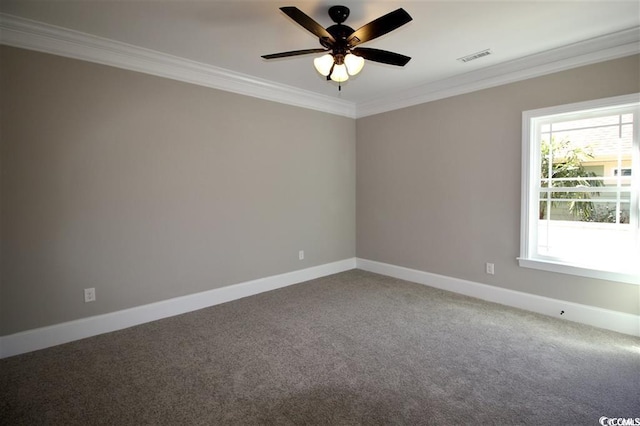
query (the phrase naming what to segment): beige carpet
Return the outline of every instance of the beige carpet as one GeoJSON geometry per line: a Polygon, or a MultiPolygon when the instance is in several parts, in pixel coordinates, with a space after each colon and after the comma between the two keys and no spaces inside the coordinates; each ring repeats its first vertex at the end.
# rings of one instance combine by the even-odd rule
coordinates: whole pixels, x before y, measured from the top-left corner
{"type": "Polygon", "coordinates": [[[600,417],[640,417],[640,339],[513,309],[358,270],[354,270],[175,317],[0,361],[0,423],[10,425],[54,425],[107,424],[117,425],[318,424],[426,424],[563,424],[597,425],[600,417]]]}

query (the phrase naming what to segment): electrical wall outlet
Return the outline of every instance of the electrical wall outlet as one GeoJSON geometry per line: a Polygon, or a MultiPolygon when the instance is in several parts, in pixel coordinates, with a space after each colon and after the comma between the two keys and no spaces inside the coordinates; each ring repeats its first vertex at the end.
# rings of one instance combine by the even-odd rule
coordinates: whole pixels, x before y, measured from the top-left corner
{"type": "Polygon", "coordinates": [[[487,262],[486,265],[486,273],[492,275],[494,275],[494,263],[491,263],[487,262]]]}
{"type": "Polygon", "coordinates": [[[84,290],[84,299],[85,303],[92,302],[94,302],[96,299],[96,295],[95,288],[87,288],[85,289],[84,290]]]}
{"type": "Polygon", "coordinates": [[[300,250],[299,253],[299,260],[303,260],[304,258],[304,250],[300,250]]]}

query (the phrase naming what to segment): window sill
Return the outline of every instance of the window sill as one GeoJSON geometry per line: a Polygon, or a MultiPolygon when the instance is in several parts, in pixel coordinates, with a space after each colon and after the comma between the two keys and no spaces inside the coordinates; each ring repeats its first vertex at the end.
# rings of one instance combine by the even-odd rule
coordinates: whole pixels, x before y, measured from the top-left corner
{"type": "Polygon", "coordinates": [[[640,285],[640,271],[627,273],[615,272],[588,268],[540,259],[532,259],[518,258],[519,266],[529,268],[547,271],[586,277],[621,282],[640,285]]]}

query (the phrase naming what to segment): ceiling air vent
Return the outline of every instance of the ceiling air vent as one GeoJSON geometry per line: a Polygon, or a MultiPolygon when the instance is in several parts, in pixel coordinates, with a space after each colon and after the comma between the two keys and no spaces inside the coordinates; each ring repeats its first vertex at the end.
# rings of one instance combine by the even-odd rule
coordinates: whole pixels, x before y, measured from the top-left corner
{"type": "Polygon", "coordinates": [[[457,59],[457,60],[465,63],[482,57],[490,55],[492,53],[490,49],[487,49],[468,55],[457,59]]]}

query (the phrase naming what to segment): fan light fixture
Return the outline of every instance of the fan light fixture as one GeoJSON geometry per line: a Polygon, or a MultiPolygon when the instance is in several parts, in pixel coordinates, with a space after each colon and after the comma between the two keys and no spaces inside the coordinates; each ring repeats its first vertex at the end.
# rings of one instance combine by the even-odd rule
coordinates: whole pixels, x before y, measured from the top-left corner
{"type": "Polygon", "coordinates": [[[345,56],[339,55],[326,54],[318,58],[314,59],[314,65],[318,73],[337,82],[343,82],[348,80],[349,76],[355,76],[361,71],[364,65],[364,58],[349,53],[345,56]]]}
{"type": "Polygon", "coordinates": [[[362,57],[350,53],[345,56],[344,62],[347,68],[349,75],[355,76],[363,69],[365,61],[362,57]]]}
{"type": "Polygon", "coordinates": [[[411,58],[401,54],[373,48],[360,47],[360,44],[375,39],[396,29],[410,22],[412,18],[404,9],[400,8],[374,20],[356,30],[343,24],[348,17],[350,12],[348,7],[342,6],[333,6],[329,8],[328,12],[331,19],[335,24],[325,28],[296,7],[288,6],[279,9],[305,29],[317,37],[322,48],[316,48],[261,55],[267,60],[310,54],[324,54],[313,61],[316,70],[328,80],[338,82],[338,90],[341,90],[341,83],[346,81],[360,72],[364,65],[365,59],[390,65],[403,66],[407,64],[411,58]]]}

